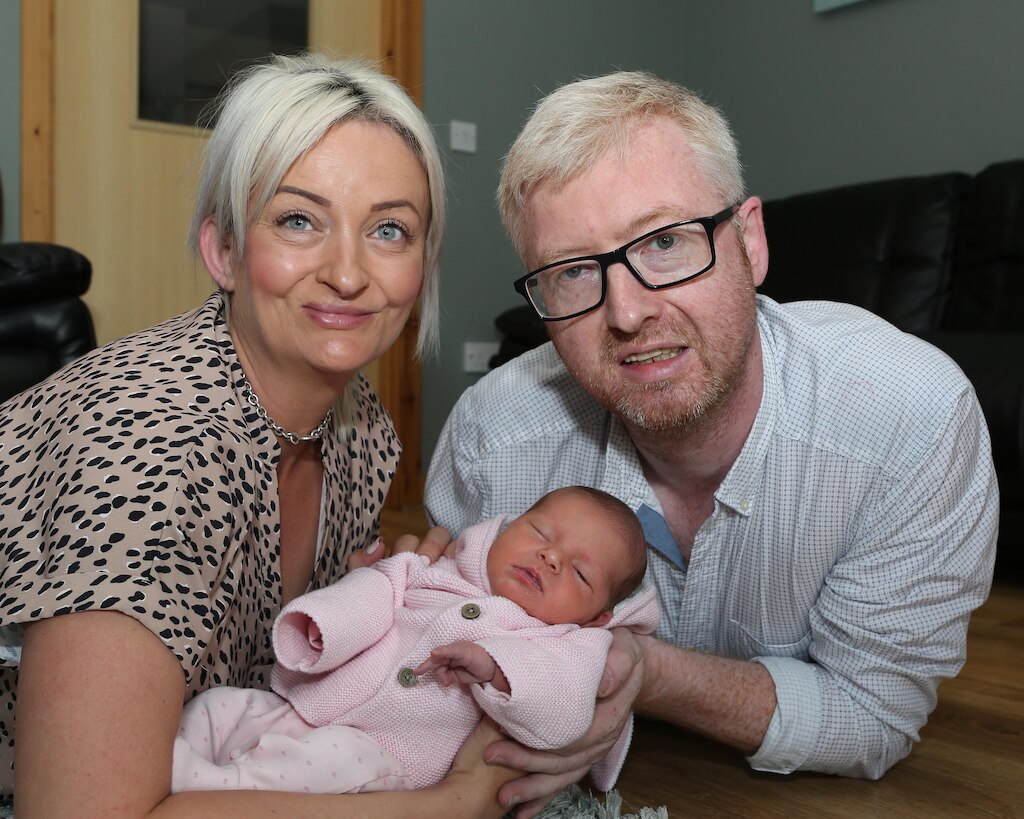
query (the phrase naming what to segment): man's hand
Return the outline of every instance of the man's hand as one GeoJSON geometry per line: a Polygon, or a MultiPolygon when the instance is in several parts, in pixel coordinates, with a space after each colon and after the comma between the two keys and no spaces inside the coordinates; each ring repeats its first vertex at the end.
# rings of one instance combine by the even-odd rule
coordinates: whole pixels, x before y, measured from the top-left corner
{"type": "Polygon", "coordinates": [[[613,641],[608,656],[591,727],[585,736],[572,745],[557,751],[546,752],[530,749],[508,739],[493,743],[485,751],[485,760],[491,764],[499,763],[532,773],[507,783],[501,789],[498,800],[505,805],[520,805],[516,819],[531,819],[539,813],[553,795],[586,775],[594,763],[601,759],[612,747],[625,727],[634,701],[642,686],[644,675],[644,652],[637,638],[626,628],[612,629],[613,641]]]}
{"type": "MultiPolygon", "coordinates": [[[[455,544],[448,530],[443,527],[432,527],[422,539],[413,534],[404,534],[397,538],[390,553],[413,552],[427,556],[432,564],[442,555],[453,556],[455,544]]],[[[364,549],[355,551],[349,556],[347,566],[348,571],[371,566],[388,554],[382,539],[378,539],[364,549]]]]}
{"type": "Polygon", "coordinates": [[[430,657],[414,669],[414,673],[419,675],[432,670],[436,672],[437,680],[446,687],[454,683],[460,684],[491,683],[498,689],[510,694],[507,681],[492,657],[481,646],[469,641],[457,641],[451,644],[433,649],[430,657]]]}

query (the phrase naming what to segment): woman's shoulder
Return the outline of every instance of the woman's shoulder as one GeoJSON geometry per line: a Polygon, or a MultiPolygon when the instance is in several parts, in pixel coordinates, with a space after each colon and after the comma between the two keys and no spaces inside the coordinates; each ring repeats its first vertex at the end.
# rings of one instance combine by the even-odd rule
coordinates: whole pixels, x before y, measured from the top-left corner
{"type": "Polygon", "coordinates": [[[213,295],[207,302],[193,310],[100,347],[68,365],[36,388],[51,392],[62,391],[65,396],[102,401],[102,396],[124,396],[143,390],[156,403],[178,403],[191,400],[194,393],[226,382],[226,353],[231,341],[217,326],[217,312],[222,301],[219,295],[213,295]]]}
{"type": "Polygon", "coordinates": [[[213,298],[195,310],[103,346],[68,364],[49,378],[0,405],[0,433],[25,438],[45,428],[47,437],[58,431],[65,437],[98,425],[111,435],[123,437],[130,426],[148,429],[161,425],[161,420],[179,427],[205,424],[230,395],[230,381],[223,348],[226,341],[218,337],[211,314],[216,309],[213,298]]]}

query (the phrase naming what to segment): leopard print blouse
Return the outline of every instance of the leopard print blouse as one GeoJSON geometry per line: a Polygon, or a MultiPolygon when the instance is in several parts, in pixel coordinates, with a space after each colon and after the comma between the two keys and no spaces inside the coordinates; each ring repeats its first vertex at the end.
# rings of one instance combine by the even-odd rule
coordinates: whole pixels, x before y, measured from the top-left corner
{"type": "MultiPolygon", "coordinates": [[[[0,405],[0,793],[10,794],[20,625],[73,612],[111,609],[132,616],[159,637],[179,660],[186,678],[186,698],[215,685],[267,688],[272,657],[270,626],[281,607],[277,465],[280,443],[241,396],[240,381],[243,374],[223,319],[223,297],[216,293],[200,308],[99,349],[72,363],[46,381],[0,405]]],[[[328,430],[322,441],[325,498],[323,544],[311,586],[324,587],[344,575],[348,555],[378,537],[381,508],[401,451],[391,420],[361,375],[353,425],[346,431],[328,430]]]]}

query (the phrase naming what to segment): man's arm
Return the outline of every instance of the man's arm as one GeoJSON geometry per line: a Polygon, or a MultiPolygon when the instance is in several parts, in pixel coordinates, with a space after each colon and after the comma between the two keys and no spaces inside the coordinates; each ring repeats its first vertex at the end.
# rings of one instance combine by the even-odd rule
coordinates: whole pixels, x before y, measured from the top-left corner
{"type": "Polygon", "coordinates": [[[643,686],[634,704],[636,712],[669,722],[735,748],[748,755],[754,753],[760,745],[776,706],[775,685],[765,666],[755,662],[725,658],[683,649],[649,636],[637,636],[644,655],[645,675],[643,686]]]}

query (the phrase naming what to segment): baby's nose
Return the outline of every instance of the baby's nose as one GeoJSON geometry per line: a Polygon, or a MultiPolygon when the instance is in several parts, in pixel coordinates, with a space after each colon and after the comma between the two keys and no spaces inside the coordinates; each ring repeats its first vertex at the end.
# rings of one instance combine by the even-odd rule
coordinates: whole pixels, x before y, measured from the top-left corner
{"type": "Polygon", "coordinates": [[[541,560],[555,573],[560,571],[562,562],[561,557],[555,549],[547,549],[540,553],[541,560]]]}

